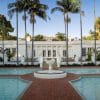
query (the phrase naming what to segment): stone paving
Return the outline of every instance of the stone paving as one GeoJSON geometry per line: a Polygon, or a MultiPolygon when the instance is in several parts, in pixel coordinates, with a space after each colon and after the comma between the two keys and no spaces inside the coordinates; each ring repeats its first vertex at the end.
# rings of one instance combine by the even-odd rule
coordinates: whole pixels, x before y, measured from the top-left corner
{"type": "Polygon", "coordinates": [[[24,94],[21,98],[21,100],[82,100],[82,98],[80,96],[71,85],[69,82],[71,80],[73,80],[79,78],[79,76],[74,74],[68,74],[66,78],[56,79],[45,79],[31,78],[33,77],[32,74],[27,74],[29,75],[24,75],[20,77],[24,79],[31,80],[32,82],[32,83],[29,88],[28,88],[24,94]]]}

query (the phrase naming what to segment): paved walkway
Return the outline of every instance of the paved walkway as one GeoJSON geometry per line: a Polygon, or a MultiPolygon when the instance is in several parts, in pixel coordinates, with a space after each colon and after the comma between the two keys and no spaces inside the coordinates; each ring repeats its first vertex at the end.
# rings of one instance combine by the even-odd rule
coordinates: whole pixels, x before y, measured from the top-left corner
{"type": "Polygon", "coordinates": [[[79,95],[71,85],[69,82],[69,80],[72,80],[80,77],[74,74],[68,74],[66,78],[58,79],[45,79],[31,78],[34,76],[31,74],[27,74],[29,75],[25,75],[21,76],[21,78],[29,80],[32,80],[32,84],[30,86],[26,91],[22,97],[21,96],[21,100],[82,100],[82,99],[79,95]]]}

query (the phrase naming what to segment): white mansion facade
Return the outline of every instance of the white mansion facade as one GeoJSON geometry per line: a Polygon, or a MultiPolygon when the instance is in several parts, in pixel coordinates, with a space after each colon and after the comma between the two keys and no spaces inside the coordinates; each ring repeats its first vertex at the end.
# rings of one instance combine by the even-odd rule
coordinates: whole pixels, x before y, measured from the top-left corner
{"type": "MultiPolygon", "coordinates": [[[[51,58],[55,59],[55,61],[61,65],[65,65],[66,64],[66,60],[64,60],[66,57],[66,45],[65,41],[34,41],[34,47],[33,45],[34,49],[34,58],[36,58],[37,59],[39,64],[44,62],[47,58],[51,58]]],[[[81,41],[79,40],[75,40],[73,41],[69,41],[68,48],[68,63],[71,64],[75,63],[80,64],[81,52],[81,41]]],[[[83,63],[95,62],[94,61],[94,41],[84,40],[82,44],[82,59],[83,63]],[[91,53],[91,57],[90,61],[88,58],[90,52],[91,53]]],[[[5,52],[4,56],[4,62],[6,64],[11,64],[16,63],[16,57],[17,53],[16,50],[17,52],[16,46],[17,48],[16,43],[16,41],[8,40],[10,41],[4,41],[4,50],[9,49],[11,53],[14,52],[15,52],[15,54],[11,59],[9,62],[6,54],[5,52]]],[[[20,62],[24,63],[25,64],[26,64],[26,60],[25,62],[26,56],[26,48],[25,41],[23,40],[19,40],[18,51],[19,58],[20,62]]],[[[33,42],[29,41],[27,43],[27,49],[28,59],[31,59],[32,55],[32,43],[33,42]]],[[[2,58],[3,56],[2,52],[3,44],[2,46],[2,41],[0,41],[0,58],[2,58]]],[[[100,50],[100,42],[98,39],[96,43],[97,52],[98,51],[100,50]]],[[[1,64],[2,64],[2,60],[0,63],[1,64]]],[[[99,65],[99,60],[98,63],[99,65]]]]}

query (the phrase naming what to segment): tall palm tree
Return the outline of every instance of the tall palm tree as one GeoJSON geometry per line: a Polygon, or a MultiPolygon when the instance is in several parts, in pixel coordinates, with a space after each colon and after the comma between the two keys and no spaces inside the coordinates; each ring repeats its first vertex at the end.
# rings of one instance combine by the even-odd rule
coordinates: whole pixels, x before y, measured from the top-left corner
{"type": "Polygon", "coordinates": [[[26,27],[27,29],[26,18],[27,20],[26,12],[28,11],[31,4],[32,0],[19,0],[17,1],[21,4],[18,6],[19,12],[24,12],[23,18],[25,27],[25,39],[26,51],[25,50],[26,56],[26,61],[28,65],[27,58],[28,60],[28,56],[27,43],[27,32],[26,27]]]}
{"type": "Polygon", "coordinates": [[[81,66],[82,64],[82,36],[83,32],[82,25],[82,17],[84,14],[83,10],[82,12],[80,7],[80,29],[81,41],[81,66]]]}
{"type": "Polygon", "coordinates": [[[44,4],[40,3],[40,1],[38,0],[33,0],[33,1],[30,6],[29,11],[30,16],[30,20],[32,23],[32,64],[33,66],[34,52],[34,24],[36,20],[35,17],[37,16],[43,19],[44,20],[48,19],[47,18],[46,11],[48,8],[48,6],[44,4]]]}
{"type": "Polygon", "coordinates": [[[94,0],[94,50],[95,56],[94,54],[95,60],[95,66],[96,64],[96,29],[95,25],[96,15],[96,0],[94,0]]]}
{"type": "Polygon", "coordinates": [[[25,51],[26,55],[26,62],[28,66],[28,60],[27,62],[28,57],[28,53],[27,46],[27,33],[26,26],[27,28],[26,20],[27,16],[26,15],[26,11],[24,9],[24,15],[23,19],[25,23],[25,39],[26,49],[26,53],[25,51]]]}
{"type": "Polygon", "coordinates": [[[8,8],[9,9],[8,14],[10,17],[11,19],[14,13],[16,13],[16,29],[17,41],[16,43],[17,47],[17,66],[19,64],[19,60],[18,55],[19,57],[18,50],[18,11],[19,11],[18,7],[20,4],[21,3],[17,1],[19,0],[17,0],[13,3],[9,3],[8,8]]]}
{"type": "Polygon", "coordinates": [[[80,30],[81,42],[81,46],[80,44],[81,50],[81,66],[82,64],[82,39],[83,41],[82,36],[83,32],[82,23],[82,16],[84,16],[84,11],[81,10],[81,5],[80,8],[80,13],[79,11],[80,17],[80,30]]]}
{"type": "Polygon", "coordinates": [[[66,65],[68,65],[68,32],[69,34],[68,29],[68,23],[69,17],[69,13],[79,13],[80,9],[80,0],[59,0],[56,2],[57,6],[58,7],[56,7],[51,10],[51,14],[52,13],[56,11],[59,11],[63,13],[64,17],[65,28],[66,42],[66,52],[67,50],[66,59],[66,65]],[[67,29],[66,30],[66,28],[67,28],[67,29]]]}

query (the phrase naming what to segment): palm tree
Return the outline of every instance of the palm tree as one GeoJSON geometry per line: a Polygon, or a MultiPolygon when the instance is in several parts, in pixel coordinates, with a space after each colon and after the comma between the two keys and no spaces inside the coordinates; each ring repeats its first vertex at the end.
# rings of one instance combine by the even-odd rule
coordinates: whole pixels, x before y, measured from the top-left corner
{"type": "Polygon", "coordinates": [[[84,16],[84,12],[81,10],[81,6],[80,8],[80,14],[79,12],[80,16],[80,29],[81,41],[81,66],[82,64],[82,36],[83,32],[82,25],[82,16],[84,16]]]}
{"type": "Polygon", "coordinates": [[[81,66],[82,64],[82,36],[83,32],[82,25],[82,15],[84,15],[84,13],[85,12],[81,11],[81,7],[80,9],[80,29],[81,41],[81,66]]]}
{"type": "Polygon", "coordinates": [[[35,17],[37,16],[43,19],[44,20],[48,19],[47,18],[46,11],[48,9],[47,5],[43,4],[41,4],[39,0],[35,0],[31,3],[29,11],[30,16],[30,20],[32,24],[32,32],[33,30],[32,35],[32,66],[33,64],[34,51],[33,47],[34,49],[34,24],[36,20],[35,17]]]}
{"type": "Polygon", "coordinates": [[[25,50],[26,56],[26,61],[28,65],[27,58],[28,60],[28,56],[27,52],[28,54],[27,47],[27,32],[26,28],[27,28],[26,20],[27,18],[26,13],[28,10],[30,6],[31,0],[19,0],[18,2],[21,4],[18,6],[19,12],[23,12],[24,11],[23,19],[25,23],[24,22],[25,28],[25,39],[26,51],[25,50]]]}
{"type": "Polygon", "coordinates": [[[63,13],[64,17],[65,28],[66,42],[66,50],[67,52],[66,57],[67,61],[66,59],[66,65],[68,65],[68,32],[69,34],[68,29],[69,15],[69,13],[78,13],[80,10],[80,1],[78,0],[59,0],[56,2],[57,6],[58,7],[56,7],[51,10],[51,14],[52,13],[56,11],[59,11],[63,13]],[[67,29],[66,30],[66,28],[67,28],[67,29]]]}
{"type": "Polygon", "coordinates": [[[16,29],[17,41],[16,43],[17,47],[17,64],[18,66],[19,62],[18,54],[19,56],[18,51],[18,11],[19,11],[18,7],[20,4],[21,3],[17,0],[13,3],[10,3],[8,6],[9,12],[8,10],[8,15],[9,15],[11,19],[13,15],[15,12],[16,14],[16,29]]]}
{"type": "Polygon", "coordinates": [[[96,15],[96,7],[95,3],[96,5],[96,0],[94,0],[94,48],[95,56],[94,54],[95,58],[95,66],[96,64],[96,29],[95,25],[96,15]]]}
{"type": "Polygon", "coordinates": [[[16,27],[17,41],[17,65],[18,63],[18,12],[20,12],[24,11],[24,15],[23,18],[25,22],[25,37],[26,51],[26,60],[27,58],[27,45],[26,34],[27,36],[26,29],[26,12],[29,8],[30,4],[30,0],[16,0],[16,2],[12,3],[11,2],[8,6],[9,10],[10,8],[9,13],[10,17],[12,17],[13,13],[17,12],[16,13],[16,27]]]}

